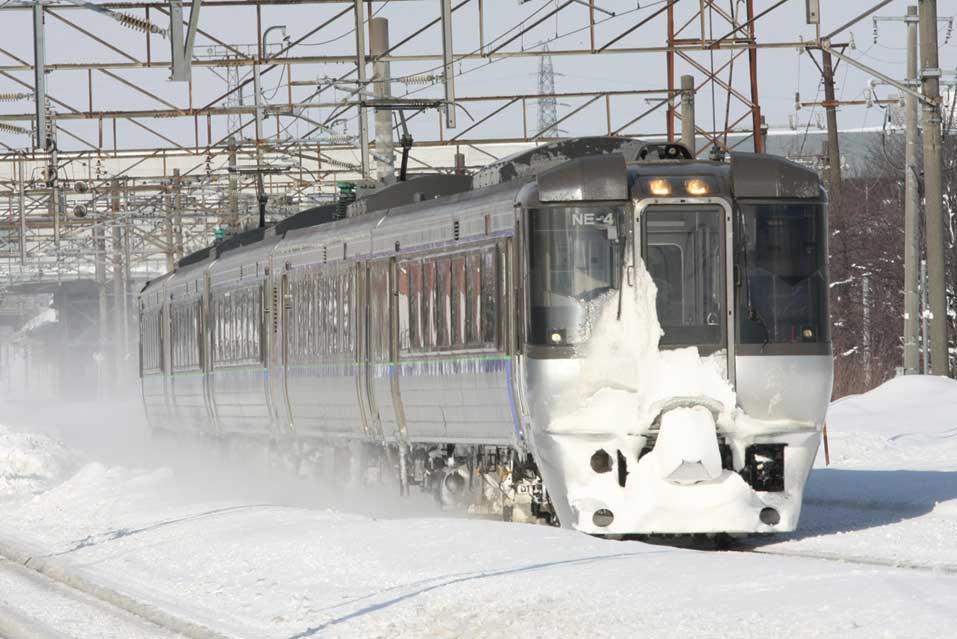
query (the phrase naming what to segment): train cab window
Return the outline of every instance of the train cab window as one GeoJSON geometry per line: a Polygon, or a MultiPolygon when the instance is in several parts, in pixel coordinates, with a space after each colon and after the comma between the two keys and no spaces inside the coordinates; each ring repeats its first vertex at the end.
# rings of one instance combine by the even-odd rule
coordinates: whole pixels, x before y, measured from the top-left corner
{"type": "Polygon", "coordinates": [[[605,207],[559,207],[531,210],[529,217],[529,243],[530,311],[529,340],[533,345],[562,346],[579,343],[587,339],[589,327],[593,324],[593,316],[601,310],[603,301],[617,288],[620,275],[622,209],[605,207]]]}
{"type": "Polygon", "coordinates": [[[737,262],[744,275],[737,285],[739,340],[741,344],[756,344],[811,343],[828,341],[826,262],[826,222],[823,203],[779,202],[745,203],[740,206],[740,222],[737,262]]]}
{"type": "Polygon", "coordinates": [[[663,333],[660,343],[664,346],[679,346],[720,347],[724,340],[724,273],[722,219],[721,210],[715,207],[704,208],[698,207],[671,206],[667,207],[650,207],[642,216],[643,251],[645,264],[657,288],[656,309],[663,333]]]}

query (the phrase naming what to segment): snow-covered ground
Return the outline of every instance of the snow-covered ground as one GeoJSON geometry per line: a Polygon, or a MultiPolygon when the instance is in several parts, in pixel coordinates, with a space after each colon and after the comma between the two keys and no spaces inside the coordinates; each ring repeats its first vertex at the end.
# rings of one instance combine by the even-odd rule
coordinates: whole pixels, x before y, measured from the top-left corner
{"type": "MultiPolygon", "coordinates": [[[[14,543],[85,578],[226,635],[245,638],[364,637],[946,637],[957,623],[957,381],[932,378],[895,379],[869,394],[835,402],[828,417],[832,465],[824,469],[822,454],[812,475],[799,531],[785,538],[751,540],[748,545],[764,552],[846,557],[921,566],[915,569],[772,554],[691,550],[656,544],[606,541],[563,529],[468,519],[436,511],[426,499],[403,503],[391,492],[339,496],[314,478],[266,477],[260,471],[170,443],[156,443],[145,437],[134,408],[118,407],[107,420],[83,410],[57,416],[61,428],[40,428],[33,412],[7,407],[6,429],[0,430],[0,543],[14,543]]],[[[0,582],[0,608],[22,605],[0,582]]]]}

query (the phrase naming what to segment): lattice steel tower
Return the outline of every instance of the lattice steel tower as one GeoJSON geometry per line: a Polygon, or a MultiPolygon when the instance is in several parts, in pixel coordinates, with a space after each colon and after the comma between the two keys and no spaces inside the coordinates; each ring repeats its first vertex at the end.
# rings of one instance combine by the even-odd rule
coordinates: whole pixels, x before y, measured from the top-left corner
{"type": "MultiPolygon", "coordinates": [[[[538,89],[538,127],[538,137],[550,137],[560,135],[556,125],[558,119],[557,112],[557,101],[555,95],[555,81],[552,60],[550,55],[544,55],[539,58],[538,89]]],[[[543,51],[548,52],[547,44],[543,47],[543,51]]]]}

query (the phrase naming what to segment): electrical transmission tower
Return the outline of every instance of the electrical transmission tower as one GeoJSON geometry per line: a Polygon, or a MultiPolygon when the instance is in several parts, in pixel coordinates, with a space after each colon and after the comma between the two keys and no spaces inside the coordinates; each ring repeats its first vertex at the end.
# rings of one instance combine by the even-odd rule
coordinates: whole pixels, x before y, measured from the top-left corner
{"type": "Polygon", "coordinates": [[[557,113],[557,100],[555,96],[555,76],[551,57],[548,53],[548,47],[546,44],[542,50],[546,53],[539,58],[538,89],[539,96],[538,101],[538,137],[554,137],[559,135],[559,131],[556,126],[558,118],[557,113]]]}

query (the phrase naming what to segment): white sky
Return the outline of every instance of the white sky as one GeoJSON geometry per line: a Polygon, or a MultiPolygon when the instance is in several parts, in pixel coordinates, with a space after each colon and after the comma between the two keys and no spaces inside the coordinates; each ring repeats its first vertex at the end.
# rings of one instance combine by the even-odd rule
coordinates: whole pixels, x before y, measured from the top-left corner
{"type": "MultiPolygon", "coordinates": [[[[665,86],[665,57],[664,53],[553,57],[557,91],[661,89],[665,86]]],[[[791,115],[802,125],[816,118],[809,108],[794,114],[795,91],[805,100],[822,99],[817,68],[794,48],[760,50],[758,64],[760,103],[771,127],[786,127],[791,115]]],[[[537,62],[531,59],[509,59],[495,62],[469,61],[457,63],[459,96],[537,92],[537,62]]],[[[904,76],[904,23],[881,23],[875,44],[872,18],[866,18],[834,40],[856,43],[849,55],[898,79],[904,76]]],[[[574,3],[504,49],[534,48],[540,42],[564,35],[548,44],[553,50],[588,46],[587,8],[574,3]]],[[[47,17],[47,62],[118,60],[122,57],[51,17],[47,17]]],[[[526,18],[530,23],[555,8],[555,0],[485,0],[485,43],[490,43],[526,18]]],[[[780,42],[814,38],[814,28],[805,24],[804,0],[791,0],[757,22],[758,42],[780,42]]],[[[255,9],[242,7],[218,8],[204,8],[199,26],[228,43],[255,43],[255,9]]],[[[262,28],[283,23],[294,40],[348,5],[273,6],[262,7],[262,28]]],[[[439,0],[374,2],[378,15],[390,18],[393,44],[438,15],[439,0]]],[[[91,11],[71,10],[60,14],[137,57],[145,59],[145,36],[91,11]]],[[[618,14],[597,27],[597,42],[603,43],[662,7],[662,1],[598,0],[598,6],[618,14]]],[[[156,108],[162,105],[100,73],[93,72],[94,109],[156,108]]],[[[309,39],[311,46],[299,49],[298,55],[354,55],[351,16],[346,16],[309,39]]],[[[27,61],[33,59],[29,11],[0,12],[1,47],[27,61]]],[[[167,82],[168,71],[161,69],[114,71],[179,106],[189,103],[186,84],[167,82]]],[[[88,80],[86,71],[53,72],[48,80],[50,93],[82,110],[88,108],[88,80]]],[[[478,49],[478,0],[473,0],[454,15],[456,52],[460,54],[478,49]]],[[[568,134],[600,134],[608,131],[603,101],[598,101],[560,125],[568,134]]],[[[869,0],[822,1],[822,32],[830,31],[876,3],[869,0]]],[[[194,69],[193,104],[200,107],[225,91],[225,81],[204,67],[194,69]]],[[[662,46],[666,40],[664,14],[621,40],[615,47],[662,46]]],[[[863,99],[870,77],[842,63],[837,72],[837,94],[844,99],[863,99]]],[[[522,113],[516,104],[470,135],[522,135],[522,113]]],[[[839,115],[841,128],[879,125],[884,112],[879,107],[844,107],[839,115]]],[[[649,107],[645,96],[612,99],[612,129],[622,125],[649,107]]],[[[192,142],[194,125],[190,118],[144,122],[177,140],[192,142]]],[[[163,144],[151,134],[123,121],[117,124],[121,147],[163,144]]],[[[433,28],[395,54],[438,53],[441,43],[439,28],[433,28]]],[[[346,73],[347,64],[294,66],[294,81],[346,73]]],[[[947,73],[957,67],[957,34],[944,43],[949,29],[940,25],[940,65],[947,73]]],[[[439,117],[433,112],[417,119],[412,130],[417,139],[435,139],[439,117]]],[[[664,117],[657,112],[625,132],[648,135],[664,131],[664,117]]],[[[712,103],[710,89],[698,94],[698,125],[711,127],[712,103]]],[[[393,64],[392,77],[435,70],[434,62],[393,64]]],[[[71,121],[60,125],[96,141],[96,121],[71,121]]],[[[742,55],[734,65],[734,85],[747,94],[747,57],[742,55]]],[[[675,8],[679,25],[699,4],[695,0],[680,0],[675,8]]],[[[168,58],[168,41],[152,36],[152,60],[168,58]]],[[[896,0],[876,13],[881,16],[902,16],[908,2],[896,0]]],[[[719,89],[715,97],[714,112],[720,128],[724,122],[726,94],[719,89]]],[[[0,103],[0,113],[30,112],[33,106],[29,102],[0,103]]],[[[502,104],[472,104],[467,107],[476,120],[502,104]]],[[[0,132],[0,141],[18,148],[28,143],[25,137],[0,132]]],[[[309,126],[283,118],[288,133],[304,135],[309,126]]],[[[0,76],[0,92],[25,91],[10,78],[0,76]]],[[[279,69],[263,77],[267,97],[279,81],[279,69]]],[[[579,98],[563,100],[559,107],[560,117],[584,102],[579,98]]],[[[536,105],[528,104],[528,133],[536,131],[536,105]]],[[[941,17],[957,13],[953,2],[939,2],[941,17]]],[[[225,133],[225,117],[214,121],[214,141],[225,133]]],[[[112,123],[104,124],[104,146],[112,149],[112,123]]],[[[713,30],[716,38],[729,30],[716,15],[713,30]]],[[[196,52],[203,55],[211,41],[199,35],[196,52]]],[[[293,99],[304,99],[313,89],[296,86],[293,99]]],[[[756,14],[773,4],[772,0],[755,0],[756,14]]],[[[679,62],[677,74],[692,72],[700,82],[701,74],[679,62]]],[[[731,121],[743,113],[739,104],[731,100],[731,121]]],[[[744,2],[719,2],[727,12],[732,5],[743,12],[744,2]]],[[[75,142],[61,135],[60,148],[78,148],[75,142]]],[[[285,101],[288,94],[284,85],[275,92],[275,101],[285,101]]],[[[206,144],[206,122],[200,119],[199,142],[206,144]]],[[[896,88],[878,87],[880,97],[896,95],[896,88]]],[[[440,88],[432,86],[416,95],[439,96],[440,88]]],[[[727,53],[718,51],[714,63],[719,68],[727,59],[727,53]]],[[[458,132],[471,124],[461,110],[458,132]]],[[[32,85],[31,72],[11,73],[32,85]]],[[[706,67],[711,63],[706,53],[694,56],[706,67]]],[[[276,133],[275,120],[267,120],[266,133],[276,133]]],[[[394,94],[404,93],[405,85],[394,83],[394,94]]],[[[12,62],[0,51],[0,65],[12,62]]],[[[355,133],[354,112],[348,126],[355,133]]]]}

